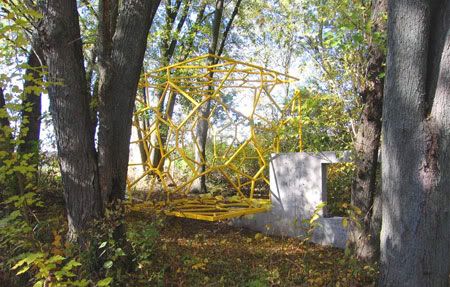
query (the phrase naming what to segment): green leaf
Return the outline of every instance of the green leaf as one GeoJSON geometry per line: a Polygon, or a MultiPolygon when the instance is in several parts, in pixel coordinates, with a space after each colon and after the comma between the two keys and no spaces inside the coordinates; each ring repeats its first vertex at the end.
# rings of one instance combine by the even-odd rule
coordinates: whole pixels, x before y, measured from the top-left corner
{"type": "Polygon", "coordinates": [[[90,285],[89,281],[85,279],[81,279],[83,280],[79,280],[71,282],[72,287],[73,286],[80,287],[85,287],[90,285]]]}
{"type": "Polygon", "coordinates": [[[318,214],[314,214],[311,218],[309,222],[311,224],[315,222],[319,217],[319,215],[318,214]]]}
{"type": "Polygon", "coordinates": [[[113,263],[113,261],[109,260],[107,261],[103,264],[104,269],[105,268],[108,269],[112,267],[113,263]]]}
{"type": "Polygon", "coordinates": [[[115,254],[118,256],[124,256],[126,255],[122,248],[118,247],[120,248],[118,248],[115,250],[115,254]]]}
{"type": "Polygon", "coordinates": [[[47,264],[60,262],[64,260],[66,258],[60,255],[56,255],[54,256],[53,256],[47,260],[47,264]]]}
{"type": "Polygon", "coordinates": [[[82,264],[73,259],[69,261],[63,268],[63,270],[67,270],[68,271],[72,269],[74,267],[81,266],[82,264]]]}
{"type": "Polygon", "coordinates": [[[101,243],[99,247],[99,249],[100,249],[104,248],[107,244],[107,241],[105,241],[101,243]]]}
{"type": "Polygon", "coordinates": [[[327,202],[322,202],[316,206],[316,210],[317,210],[321,209],[326,206],[327,202]]]}
{"type": "Polygon", "coordinates": [[[342,226],[345,228],[349,227],[348,226],[348,222],[347,218],[343,218],[342,222],[342,226]]]}
{"type": "Polygon", "coordinates": [[[15,264],[11,269],[14,270],[21,266],[25,264],[30,264],[32,263],[37,259],[45,257],[43,253],[30,253],[24,258],[15,264]]]}
{"type": "Polygon", "coordinates": [[[24,273],[30,269],[31,265],[26,265],[25,267],[16,273],[16,275],[19,275],[24,273]]]}
{"type": "Polygon", "coordinates": [[[97,282],[97,286],[100,287],[105,286],[109,286],[112,281],[112,277],[108,277],[106,278],[101,280],[97,282]]]}
{"type": "Polygon", "coordinates": [[[350,256],[351,254],[351,249],[347,247],[344,252],[345,256],[350,256]]]}
{"type": "Polygon", "coordinates": [[[12,196],[8,198],[3,202],[6,204],[7,204],[15,202],[19,200],[19,196],[15,195],[17,196],[12,196]]]}

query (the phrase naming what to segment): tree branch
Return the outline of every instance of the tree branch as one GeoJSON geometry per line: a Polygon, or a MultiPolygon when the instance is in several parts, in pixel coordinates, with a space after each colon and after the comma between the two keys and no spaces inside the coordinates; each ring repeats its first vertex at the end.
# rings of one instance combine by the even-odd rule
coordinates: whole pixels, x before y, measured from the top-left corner
{"type": "Polygon", "coordinates": [[[188,40],[184,46],[187,47],[184,51],[184,53],[182,57],[182,61],[186,60],[189,56],[196,36],[200,29],[199,28],[201,24],[205,19],[204,15],[206,8],[206,4],[207,4],[205,0],[203,0],[200,7],[199,12],[193,25],[191,31],[187,33],[190,37],[189,36],[188,40]]]}
{"type": "Polygon", "coordinates": [[[223,12],[224,1],[222,0],[216,0],[216,5],[212,27],[212,39],[209,51],[210,54],[216,54],[217,49],[217,45],[219,36],[221,23],[223,12]]]}
{"type": "Polygon", "coordinates": [[[229,21],[228,22],[223,34],[222,39],[219,50],[218,50],[217,54],[219,57],[222,53],[224,49],[225,43],[229,32],[230,32],[234,19],[238,13],[238,10],[241,3],[241,0],[237,0],[236,4],[233,11],[229,21]]]}
{"type": "Polygon", "coordinates": [[[176,46],[178,41],[177,38],[177,33],[178,35],[181,31],[187,18],[189,9],[190,9],[192,2],[192,0],[186,0],[186,3],[182,12],[182,15],[177,25],[175,33],[172,33],[171,39],[172,37],[172,39],[166,54],[166,58],[168,57],[172,57],[175,51],[176,46]]]}
{"type": "Polygon", "coordinates": [[[99,18],[98,14],[92,6],[92,4],[88,1],[90,0],[81,0],[81,2],[85,4],[89,11],[99,20],[99,18]]]}

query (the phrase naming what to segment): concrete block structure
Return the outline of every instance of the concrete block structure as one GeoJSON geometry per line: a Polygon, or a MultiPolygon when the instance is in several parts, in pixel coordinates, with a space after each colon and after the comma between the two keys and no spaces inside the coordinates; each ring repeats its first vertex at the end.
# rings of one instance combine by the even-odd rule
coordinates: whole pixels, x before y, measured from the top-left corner
{"type": "MultiPolygon", "coordinates": [[[[308,219],[312,217],[317,206],[327,200],[326,176],[327,168],[329,164],[349,161],[350,152],[343,152],[339,155],[335,152],[322,152],[318,153],[298,152],[291,153],[272,154],[270,162],[270,184],[272,207],[270,211],[239,218],[233,221],[233,225],[244,227],[267,234],[292,237],[300,237],[305,235],[305,227],[302,223],[303,219],[308,219]]],[[[327,217],[327,211],[325,207],[317,213],[321,216],[318,220],[319,225],[313,231],[311,240],[317,244],[328,245],[341,248],[345,248],[347,237],[347,231],[342,224],[342,217],[327,217]]]]}

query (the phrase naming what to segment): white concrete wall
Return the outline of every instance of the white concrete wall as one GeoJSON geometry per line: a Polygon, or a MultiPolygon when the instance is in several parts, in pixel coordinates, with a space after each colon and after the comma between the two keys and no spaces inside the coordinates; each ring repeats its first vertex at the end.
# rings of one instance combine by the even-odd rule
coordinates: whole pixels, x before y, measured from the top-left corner
{"type": "MultiPolygon", "coordinates": [[[[232,224],[269,234],[293,237],[305,235],[305,228],[302,224],[302,220],[311,218],[316,207],[326,199],[326,168],[327,164],[349,161],[349,152],[344,152],[340,158],[333,152],[309,153],[302,152],[300,153],[292,153],[272,154],[270,164],[270,183],[272,208],[269,212],[247,216],[234,220],[232,224]]],[[[322,216],[318,219],[320,226],[316,227],[312,236],[312,241],[319,244],[328,245],[344,248],[347,238],[347,231],[342,227],[342,217],[327,218],[323,216],[326,210],[321,210],[318,214],[322,216]]]]}

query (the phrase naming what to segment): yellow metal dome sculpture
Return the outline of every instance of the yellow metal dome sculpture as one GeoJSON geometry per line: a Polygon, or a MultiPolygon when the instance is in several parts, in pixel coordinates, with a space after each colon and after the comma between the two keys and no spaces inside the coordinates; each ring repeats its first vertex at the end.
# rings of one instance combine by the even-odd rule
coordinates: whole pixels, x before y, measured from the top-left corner
{"type": "Polygon", "coordinates": [[[280,134],[287,122],[298,123],[299,149],[301,149],[300,93],[296,92],[290,95],[287,86],[297,78],[252,64],[208,54],[158,69],[144,75],[142,83],[143,92],[137,96],[133,124],[134,138],[131,143],[140,154],[138,161],[129,163],[129,178],[127,187],[131,198],[138,195],[137,189],[144,187],[146,196],[140,200],[148,201],[169,215],[211,221],[221,220],[265,211],[270,208],[270,196],[268,172],[270,154],[278,152],[280,148],[280,134]],[[193,185],[203,177],[207,179],[208,193],[192,194],[193,185]],[[207,127],[208,137],[201,139],[201,124],[207,127]]]}

